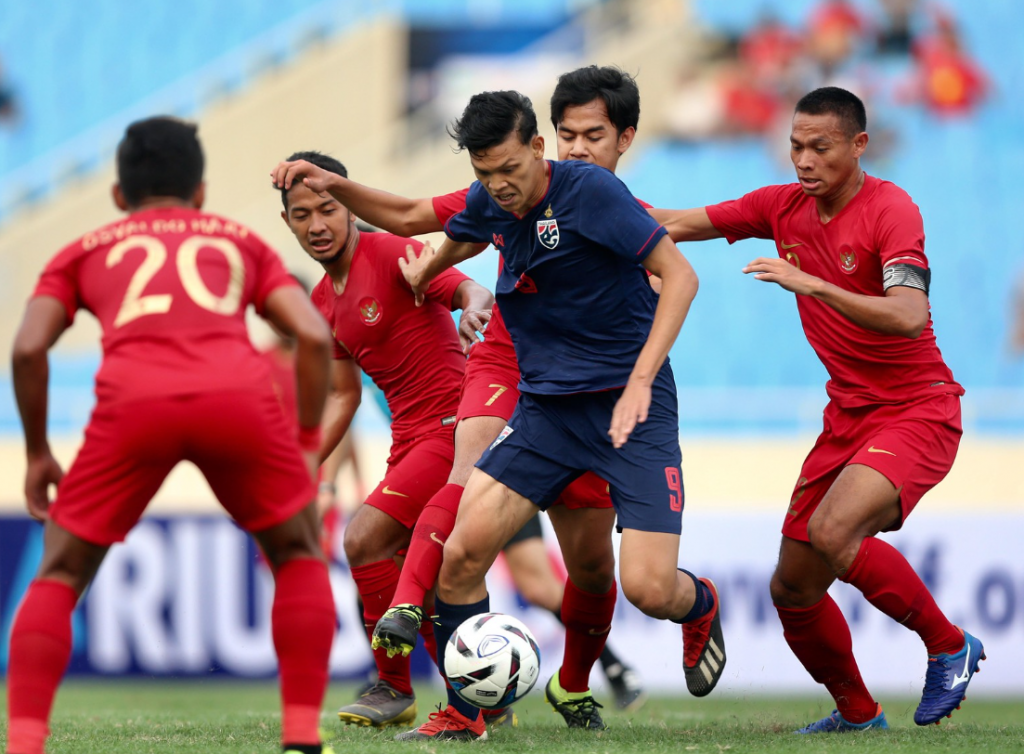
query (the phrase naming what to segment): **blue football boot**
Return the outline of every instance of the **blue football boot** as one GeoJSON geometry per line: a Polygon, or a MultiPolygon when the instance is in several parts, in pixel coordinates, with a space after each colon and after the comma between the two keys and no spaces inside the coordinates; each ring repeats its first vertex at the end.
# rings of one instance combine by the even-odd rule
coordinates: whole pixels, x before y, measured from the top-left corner
{"type": "Polygon", "coordinates": [[[979,663],[986,658],[982,642],[964,630],[965,645],[963,649],[954,654],[929,655],[929,661],[922,698],[914,716],[914,721],[919,725],[939,724],[943,717],[950,717],[953,711],[960,708],[961,702],[966,699],[966,692],[973,674],[979,671],[979,663]]]}
{"type": "Polygon", "coordinates": [[[847,733],[872,729],[883,730],[888,729],[885,713],[878,704],[876,716],[866,722],[857,724],[848,721],[836,710],[826,717],[794,732],[796,734],[839,733],[847,733]]]}

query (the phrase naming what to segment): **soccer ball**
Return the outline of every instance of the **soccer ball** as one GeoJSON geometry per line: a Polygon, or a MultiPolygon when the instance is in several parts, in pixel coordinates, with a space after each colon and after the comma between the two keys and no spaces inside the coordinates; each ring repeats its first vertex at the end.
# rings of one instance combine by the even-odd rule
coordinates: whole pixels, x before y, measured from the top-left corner
{"type": "Polygon", "coordinates": [[[462,699],[480,708],[504,708],[526,695],[534,686],[539,676],[540,656],[536,640],[526,626],[518,619],[499,613],[484,613],[464,621],[451,636],[445,653],[444,670],[447,680],[462,699]]]}

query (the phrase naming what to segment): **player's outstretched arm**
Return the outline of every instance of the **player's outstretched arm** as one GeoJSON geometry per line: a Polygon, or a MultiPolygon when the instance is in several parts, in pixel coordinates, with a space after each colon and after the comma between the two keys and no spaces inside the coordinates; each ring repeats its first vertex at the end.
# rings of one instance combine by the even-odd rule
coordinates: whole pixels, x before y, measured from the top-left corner
{"type": "Polygon", "coordinates": [[[321,459],[313,457],[320,451],[320,427],[328,390],[329,370],[332,340],[328,325],[299,286],[289,286],[276,287],[267,297],[265,304],[265,316],[280,330],[296,340],[296,357],[295,362],[300,442],[314,472],[321,459]]]}
{"type": "Polygon", "coordinates": [[[63,471],[51,452],[47,436],[48,392],[48,352],[67,327],[67,315],[63,304],[54,297],[40,296],[30,300],[14,343],[12,355],[12,374],[14,391],[24,431],[27,460],[27,468],[24,488],[28,513],[39,521],[48,518],[49,498],[49,486],[58,484],[63,475],[63,471]]]}
{"type": "Polygon", "coordinates": [[[655,220],[664,226],[673,242],[688,242],[706,240],[722,237],[721,233],[713,226],[704,207],[690,209],[676,210],[654,208],[647,210],[655,220]]]}
{"type": "Polygon", "coordinates": [[[403,275],[413,291],[417,307],[422,305],[427,290],[434,279],[445,270],[480,253],[487,248],[487,244],[480,244],[457,242],[447,238],[439,249],[435,250],[430,243],[426,242],[418,254],[412,246],[407,246],[406,259],[399,259],[399,266],[403,275]]]}
{"type": "Polygon", "coordinates": [[[494,302],[494,298],[490,291],[472,280],[465,280],[458,286],[452,300],[452,311],[462,310],[458,330],[463,352],[467,353],[474,343],[483,341],[479,334],[483,332],[491,317],[491,312],[494,302]]]}
{"type": "Polygon", "coordinates": [[[328,193],[357,216],[369,223],[390,233],[405,237],[441,231],[442,223],[437,219],[431,198],[411,199],[366,186],[302,160],[280,162],[271,174],[276,188],[289,189],[295,180],[302,180],[306,186],[317,193],[328,193]]]}
{"type": "Polygon", "coordinates": [[[361,401],[362,391],[361,373],[355,361],[351,359],[335,359],[331,366],[331,387],[324,413],[323,434],[318,463],[323,463],[339,444],[349,428],[361,401]]]}
{"type": "Polygon", "coordinates": [[[609,431],[614,447],[622,447],[637,424],[646,420],[651,398],[651,386],[679,333],[698,288],[698,281],[695,271],[669,238],[663,237],[644,261],[644,267],[662,280],[662,286],[651,330],[622,394],[615,406],[609,431]]]}
{"type": "Polygon", "coordinates": [[[883,296],[861,295],[841,288],[800,270],[782,258],[762,258],[751,261],[742,271],[747,274],[753,274],[756,280],[776,283],[785,289],[799,295],[807,295],[822,301],[856,324],[867,329],[884,334],[899,335],[909,338],[917,338],[927,325],[930,316],[927,292],[919,289],[900,285],[888,288],[883,296]]]}

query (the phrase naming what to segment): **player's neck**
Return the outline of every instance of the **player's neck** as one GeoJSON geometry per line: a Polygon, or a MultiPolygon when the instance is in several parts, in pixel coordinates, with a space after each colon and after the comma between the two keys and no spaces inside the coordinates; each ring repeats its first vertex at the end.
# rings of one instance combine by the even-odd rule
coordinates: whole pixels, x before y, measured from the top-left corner
{"type": "Polygon", "coordinates": [[[859,167],[841,187],[840,187],[835,196],[816,199],[816,204],[819,217],[822,223],[828,223],[838,215],[860,191],[864,184],[865,172],[859,167]]]}
{"type": "Polygon", "coordinates": [[[132,214],[143,211],[155,209],[175,208],[182,209],[196,209],[195,205],[190,201],[175,197],[150,197],[142,200],[138,205],[128,207],[128,213],[132,214]]]}
{"type": "Polygon", "coordinates": [[[360,231],[352,225],[343,252],[336,260],[323,265],[325,271],[331,279],[337,296],[341,294],[345,288],[356,249],[360,241],[360,231]]]}

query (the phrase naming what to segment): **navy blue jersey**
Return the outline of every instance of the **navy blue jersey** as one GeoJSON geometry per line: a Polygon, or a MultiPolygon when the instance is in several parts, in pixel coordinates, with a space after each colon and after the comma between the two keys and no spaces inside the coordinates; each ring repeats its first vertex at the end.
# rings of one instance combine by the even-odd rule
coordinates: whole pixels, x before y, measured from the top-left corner
{"type": "Polygon", "coordinates": [[[501,208],[478,181],[469,189],[464,210],[448,219],[444,232],[455,241],[493,243],[505,260],[496,287],[496,298],[514,343],[522,377],[520,391],[542,394],[563,394],[603,390],[625,385],[651,329],[657,299],[640,264],[667,232],[639,204],[620,180],[609,170],[581,161],[550,162],[550,180],[544,197],[521,218],[501,208]]]}

